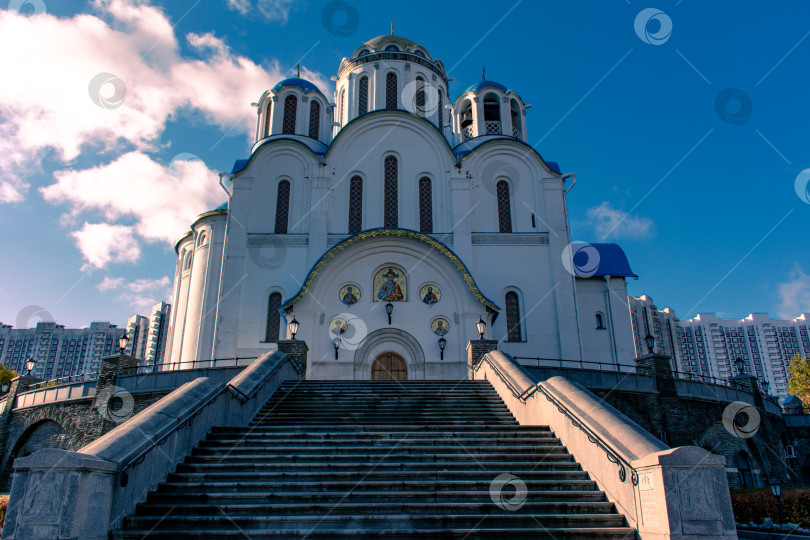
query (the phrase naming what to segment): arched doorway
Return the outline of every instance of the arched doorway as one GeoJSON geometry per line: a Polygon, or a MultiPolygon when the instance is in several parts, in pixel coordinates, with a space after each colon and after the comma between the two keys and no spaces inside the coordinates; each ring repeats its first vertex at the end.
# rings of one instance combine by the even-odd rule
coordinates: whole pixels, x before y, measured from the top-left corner
{"type": "Polygon", "coordinates": [[[407,369],[405,361],[398,355],[394,353],[388,352],[382,354],[375,359],[372,365],[371,372],[371,380],[403,380],[407,379],[407,369]]]}

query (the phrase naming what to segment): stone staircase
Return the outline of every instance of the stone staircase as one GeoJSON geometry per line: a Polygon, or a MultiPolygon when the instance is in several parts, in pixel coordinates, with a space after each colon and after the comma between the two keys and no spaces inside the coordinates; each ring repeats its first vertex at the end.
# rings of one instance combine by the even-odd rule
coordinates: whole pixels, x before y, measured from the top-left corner
{"type": "Polygon", "coordinates": [[[297,381],[283,384],[247,428],[215,428],[193,453],[123,522],[123,529],[112,533],[112,538],[220,538],[385,536],[391,538],[432,536],[585,539],[637,538],[635,532],[547,427],[520,427],[487,381],[297,381]],[[504,474],[506,484],[502,489],[495,479],[504,474]]]}

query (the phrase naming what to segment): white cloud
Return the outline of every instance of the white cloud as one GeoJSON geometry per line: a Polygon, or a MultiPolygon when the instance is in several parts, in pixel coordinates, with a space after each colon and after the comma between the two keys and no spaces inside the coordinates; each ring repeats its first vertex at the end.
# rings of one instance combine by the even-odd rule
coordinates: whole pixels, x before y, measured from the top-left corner
{"type": "MultiPolygon", "coordinates": [[[[165,14],[157,8],[136,0],[95,0],[92,5],[99,15],[81,14],[65,20],[48,14],[24,16],[14,11],[0,10],[0,49],[8,52],[0,56],[0,73],[5,74],[0,94],[0,202],[21,201],[29,187],[26,177],[47,149],[53,150],[52,157],[66,163],[91,150],[94,154],[130,150],[150,151],[155,149],[167,121],[186,111],[194,113],[224,130],[237,134],[252,135],[255,128],[255,111],[248,105],[285,75],[276,63],[264,68],[248,58],[234,54],[223,40],[211,34],[187,34],[186,39],[200,58],[181,57],[178,38],[165,14]],[[119,107],[107,108],[96,104],[113,92],[112,84],[100,85],[96,92],[89,86],[99,73],[109,73],[120,79],[123,99],[119,107]]],[[[323,89],[330,87],[320,75],[308,71],[307,75],[323,89]]]]}
{"type": "Polygon", "coordinates": [[[148,315],[155,304],[161,301],[168,301],[171,295],[170,279],[166,276],[156,279],[141,279],[129,281],[121,277],[114,278],[107,276],[95,287],[102,292],[115,291],[117,300],[126,303],[138,313],[144,315],[148,315]]]}
{"type": "Polygon", "coordinates": [[[644,238],[654,236],[655,232],[654,222],[647,217],[634,216],[619,209],[614,208],[609,202],[605,201],[601,205],[588,209],[587,215],[600,241],[619,238],[644,238]]]}
{"type": "MultiPolygon", "coordinates": [[[[226,196],[219,186],[216,173],[208,169],[201,160],[176,161],[170,167],[159,164],[142,152],[131,152],[121,156],[111,163],[84,170],[65,170],[54,173],[55,183],[40,190],[44,198],[51,202],[68,204],[71,208],[71,215],[75,216],[82,212],[94,210],[102,212],[106,220],[112,222],[124,217],[136,219],[131,231],[144,240],[172,242],[187,230],[192,219],[201,213],[211,209],[224,200],[226,196]]],[[[82,250],[86,258],[88,253],[82,250]]]]}
{"type": "MultiPolygon", "coordinates": [[[[289,19],[289,13],[295,6],[294,0],[257,0],[256,6],[261,14],[267,19],[271,21],[276,21],[283,25],[287,23],[289,19]]],[[[237,11],[243,15],[247,15],[253,8],[251,0],[228,0],[228,8],[237,11]]]]}
{"type": "Polygon", "coordinates": [[[241,14],[245,15],[250,11],[252,6],[250,0],[228,0],[228,8],[237,11],[241,14]]]}
{"type": "Polygon", "coordinates": [[[258,9],[268,20],[275,21],[279,21],[282,25],[288,22],[289,13],[293,5],[293,0],[258,0],[258,9]]]}
{"type": "Polygon", "coordinates": [[[137,261],[141,253],[139,245],[132,233],[132,227],[102,223],[91,224],[85,222],[81,230],[71,233],[86,261],[81,270],[88,270],[94,268],[102,268],[111,262],[130,263],[137,261]]]}
{"type": "MultiPolygon", "coordinates": [[[[197,57],[182,57],[179,39],[165,13],[141,0],[92,0],[93,13],[61,19],[48,14],[24,16],[16,12],[0,10],[0,49],[8,52],[0,56],[0,73],[5,74],[0,93],[0,204],[22,201],[30,187],[27,178],[34,172],[40,172],[39,161],[45,155],[66,167],[54,173],[55,183],[40,189],[47,201],[68,205],[66,225],[85,222],[81,230],[71,233],[85,258],[84,269],[101,268],[112,262],[134,262],[140,257],[140,241],[175,241],[196,215],[225,199],[214,174],[202,161],[180,162],[171,170],[149,156],[162,145],[160,139],[168,121],[186,113],[222,129],[223,133],[253,137],[256,111],[248,105],[286,75],[276,62],[262,67],[248,58],[233,53],[224,40],[211,33],[185,35],[185,39],[197,57]],[[74,159],[88,157],[97,165],[81,170],[69,168],[74,159]],[[84,216],[83,212],[101,212],[105,224],[84,216]]],[[[319,74],[302,68],[302,74],[325,91],[331,85],[319,74]]],[[[232,0],[232,5],[245,5],[244,1],[232,0]]],[[[275,6],[283,11],[284,1],[275,6]]]]}
{"type": "Polygon", "coordinates": [[[810,276],[804,272],[798,264],[791,273],[787,282],[779,283],[777,286],[780,302],[778,309],[778,316],[784,318],[792,318],[796,317],[802,313],[810,312],[810,276]]]}

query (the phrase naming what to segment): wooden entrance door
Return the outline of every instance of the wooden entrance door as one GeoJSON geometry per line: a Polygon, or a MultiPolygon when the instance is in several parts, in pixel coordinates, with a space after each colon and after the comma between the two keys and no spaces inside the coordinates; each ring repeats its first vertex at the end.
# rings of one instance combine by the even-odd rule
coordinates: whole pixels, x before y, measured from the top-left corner
{"type": "Polygon", "coordinates": [[[407,379],[407,368],[403,359],[398,355],[394,353],[384,353],[374,360],[371,371],[371,379],[382,380],[403,380],[407,379]]]}

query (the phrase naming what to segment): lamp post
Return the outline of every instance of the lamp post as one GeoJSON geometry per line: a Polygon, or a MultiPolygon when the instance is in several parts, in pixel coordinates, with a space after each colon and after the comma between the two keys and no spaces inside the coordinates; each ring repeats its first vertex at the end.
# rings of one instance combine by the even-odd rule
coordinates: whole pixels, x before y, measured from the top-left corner
{"type": "Polygon", "coordinates": [[[341,345],[341,339],[339,335],[332,340],[334,348],[335,354],[335,358],[336,360],[340,357],[339,356],[338,352],[341,345]]]}
{"type": "Polygon", "coordinates": [[[438,340],[440,351],[440,359],[443,360],[443,356],[445,348],[446,348],[447,340],[443,337],[442,337],[438,340]]]}
{"type": "Polygon", "coordinates": [[[394,306],[391,302],[388,302],[385,306],[385,310],[387,314],[388,318],[388,324],[391,325],[392,321],[392,314],[394,306]]]}
{"type": "Polygon", "coordinates": [[[118,341],[119,351],[121,355],[124,355],[126,349],[129,341],[129,338],[125,330],[125,332],[118,339],[118,341]]]}
{"type": "Polygon", "coordinates": [[[476,327],[477,331],[479,334],[479,339],[482,340],[484,339],[484,335],[486,327],[486,323],[480,316],[479,319],[476,323],[476,327]]]}
{"type": "Polygon", "coordinates": [[[646,345],[648,349],[648,354],[652,354],[654,349],[655,339],[652,335],[648,333],[645,337],[644,340],[646,345]]]}
{"type": "Polygon", "coordinates": [[[10,383],[7,381],[3,381],[0,385],[0,391],[4,394],[8,392],[10,387],[10,383]]]}
{"type": "Polygon", "coordinates": [[[33,370],[35,366],[35,361],[33,357],[29,357],[28,361],[27,359],[25,366],[26,364],[27,375],[30,375],[33,370]]]}
{"type": "Polygon", "coordinates": [[[734,362],[734,364],[737,370],[738,374],[739,375],[743,375],[744,373],[745,364],[742,358],[738,357],[734,362]]]}
{"type": "Polygon", "coordinates": [[[769,486],[776,500],[776,505],[777,507],[779,524],[783,524],[784,520],[783,511],[783,504],[781,500],[781,490],[782,486],[778,479],[772,478],[769,483],[769,486]]]}
{"type": "Polygon", "coordinates": [[[293,319],[288,323],[288,327],[291,335],[291,339],[294,341],[296,339],[295,337],[298,331],[300,323],[293,316],[293,319]]]}

